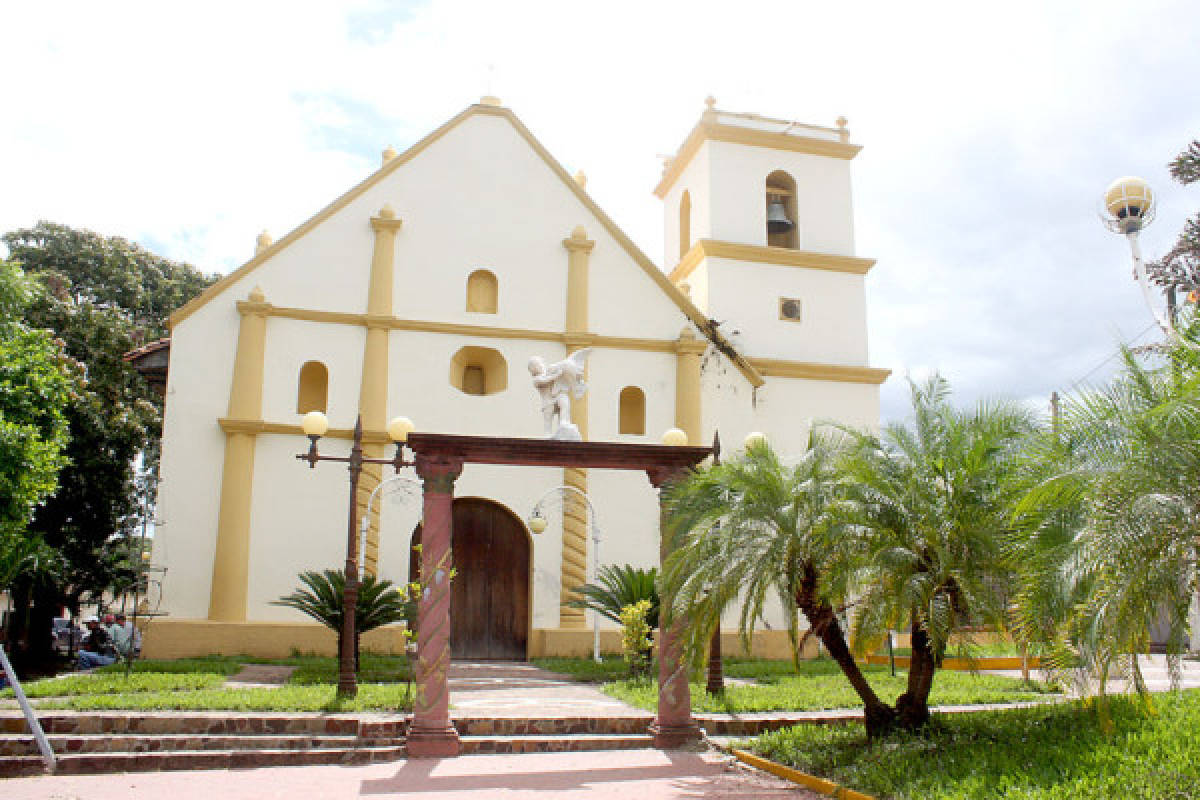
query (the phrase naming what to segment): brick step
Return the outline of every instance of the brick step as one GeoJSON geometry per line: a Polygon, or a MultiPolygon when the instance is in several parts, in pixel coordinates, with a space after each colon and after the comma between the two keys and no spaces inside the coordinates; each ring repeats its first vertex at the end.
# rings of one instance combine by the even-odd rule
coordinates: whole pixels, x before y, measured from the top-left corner
{"type": "Polygon", "coordinates": [[[553,736],[602,734],[617,735],[644,735],[654,716],[646,715],[579,717],[462,717],[451,720],[461,736],[553,736]]]}
{"type": "Polygon", "coordinates": [[[608,750],[642,749],[655,747],[653,737],[645,735],[597,734],[574,734],[566,735],[460,736],[462,754],[552,752],[570,752],[608,750]]]}
{"type": "MultiPolygon", "coordinates": [[[[45,733],[78,734],[139,734],[150,735],[173,734],[239,735],[252,734],[287,735],[358,735],[376,737],[404,736],[406,723],[402,716],[361,717],[356,716],[276,713],[196,712],[73,712],[48,711],[37,714],[45,733]]],[[[25,721],[19,712],[0,713],[0,733],[23,733],[27,731],[25,721]]]]}
{"type": "MultiPolygon", "coordinates": [[[[237,750],[202,750],[136,753],[83,753],[62,755],[57,760],[57,774],[90,774],[174,770],[224,769],[278,766],[333,765],[363,764],[393,761],[404,758],[404,748],[400,746],[343,748],[237,750]]],[[[0,778],[43,773],[43,764],[39,757],[0,758],[0,778]]]]}
{"type": "MultiPolygon", "coordinates": [[[[310,749],[401,746],[404,740],[400,738],[360,738],[356,736],[296,735],[216,735],[194,734],[160,734],[151,736],[136,734],[48,734],[47,738],[55,754],[94,753],[127,753],[214,750],[306,750],[310,749]]],[[[0,756],[39,755],[34,736],[26,734],[0,734],[0,756]]]]}

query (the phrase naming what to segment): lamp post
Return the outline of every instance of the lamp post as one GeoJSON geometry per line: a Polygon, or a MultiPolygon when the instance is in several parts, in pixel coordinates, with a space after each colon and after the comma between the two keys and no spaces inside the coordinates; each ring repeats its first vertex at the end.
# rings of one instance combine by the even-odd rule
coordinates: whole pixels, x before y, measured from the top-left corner
{"type": "Polygon", "coordinates": [[[350,481],[347,544],[343,601],[343,620],[339,675],[337,693],[339,697],[352,698],[358,694],[354,658],[355,623],[358,587],[357,550],[357,487],[363,464],[367,463],[390,464],[396,470],[413,464],[404,460],[404,449],[408,434],[415,428],[408,418],[398,417],[389,422],[386,432],[397,445],[396,453],[393,459],[364,458],[362,451],[362,423],[360,415],[356,420],[350,454],[346,458],[319,454],[317,441],[328,431],[328,420],[322,412],[312,411],[303,416],[302,429],[311,441],[307,452],[296,456],[298,460],[307,461],[311,470],[320,461],[347,462],[350,481]]]}
{"type": "MultiPolygon", "coordinates": [[[[529,522],[530,528],[536,535],[546,531],[547,521],[541,508],[547,499],[553,495],[564,496],[569,492],[575,493],[583,501],[591,516],[593,549],[593,579],[598,579],[598,570],[600,563],[600,547],[601,537],[595,509],[588,495],[581,490],[572,486],[562,485],[546,491],[537,502],[532,510],[529,522]]],[[[596,663],[601,663],[599,632],[599,614],[593,610],[593,658],[596,663]]]]}
{"type": "Polygon", "coordinates": [[[1143,297],[1152,315],[1164,333],[1171,338],[1175,335],[1174,322],[1172,318],[1173,294],[1167,295],[1168,313],[1164,315],[1159,312],[1154,303],[1138,238],[1140,231],[1153,221],[1156,209],[1153,192],[1146,181],[1138,177],[1126,176],[1116,180],[1105,191],[1101,216],[1103,222],[1112,232],[1124,235],[1129,243],[1136,277],[1142,290],[1143,297]]]}

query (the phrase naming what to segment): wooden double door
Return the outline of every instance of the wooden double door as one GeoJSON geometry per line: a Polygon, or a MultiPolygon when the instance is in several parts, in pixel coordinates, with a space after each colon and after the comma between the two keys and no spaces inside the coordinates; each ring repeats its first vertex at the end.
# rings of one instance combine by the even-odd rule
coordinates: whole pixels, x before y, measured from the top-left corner
{"type": "MultiPolygon", "coordinates": [[[[523,524],[506,508],[482,498],[458,498],[453,503],[452,555],[455,575],[451,585],[451,656],[456,659],[505,660],[525,660],[527,653],[530,610],[530,543],[523,524]]],[[[410,561],[410,576],[420,576],[419,560],[415,551],[410,561]]],[[[421,530],[419,526],[413,536],[413,545],[421,542],[421,530]]]]}

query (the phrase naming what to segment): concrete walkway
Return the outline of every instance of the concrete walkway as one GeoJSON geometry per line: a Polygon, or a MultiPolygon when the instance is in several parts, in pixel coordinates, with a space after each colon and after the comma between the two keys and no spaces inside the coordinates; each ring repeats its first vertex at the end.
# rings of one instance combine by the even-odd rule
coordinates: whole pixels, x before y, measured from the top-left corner
{"type": "Polygon", "coordinates": [[[349,767],[327,766],[234,770],[21,778],[3,781],[5,800],[107,800],[166,797],[176,800],[257,800],[311,798],[338,800],[345,798],[403,797],[412,800],[524,800],[600,800],[604,798],[643,798],[647,800],[741,800],[783,798],[814,800],[821,797],[794,785],[729,762],[725,756],[709,753],[636,750],[595,752],[465,756],[454,759],[411,760],[394,763],[349,767]]]}
{"type": "Polygon", "coordinates": [[[455,662],[450,663],[449,678],[451,716],[504,717],[653,716],[647,712],[624,703],[603,693],[596,684],[581,683],[561,674],[549,672],[527,663],[515,662],[455,662]]]}

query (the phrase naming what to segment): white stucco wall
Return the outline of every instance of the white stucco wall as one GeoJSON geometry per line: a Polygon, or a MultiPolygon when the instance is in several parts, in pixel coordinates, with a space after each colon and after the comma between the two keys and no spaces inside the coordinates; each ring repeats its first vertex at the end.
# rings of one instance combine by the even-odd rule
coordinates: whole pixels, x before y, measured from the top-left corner
{"type": "Polygon", "coordinates": [[[692,243],[701,238],[714,238],[712,232],[712,209],[709,164],[709,142],[703,142],[695,154],[668,190],[663,199],[664,219],[664,255],[662,263],[667,273],[680,261],[680,208],[683,192],[689,191],[691,206],[690,238],[692,243]]]}
{"type": "Polygon", "coordinates": [[[740,331],[740,342],[746,352],[755,356],[846,365],[867,365],[867,326],[864,276],[832,271],[739,261],[721,258],[707,258],[698,273],[705,275],[709,315],[724,322],[722,332],[740,331]],[[799,322],[779,319],[779,302],[783,297],[800,299],[803,319],[799,322]]]}
{"type": "Polygon", "coordinates": [[[849,160],[715,141],[706,143],[710,149],[708,185],[711,239],[763,246],[767,245],[765,223],[765,186],[767,177],[772,171],[785,170],[795,181],[799,249],[842,255],[854,255],[854,245],[849,160]]]}
{"type": "MultiPolygon", "coordinates": [[[[605,335],[673,341],[685,324],[685,317],[505,119],[496,116],[474,115],[182,321],[173,332],[155,562],[167,566],[163,608],[176,618],[204,618],[208,608],[225,438],[216,421],[226,415],[239,321],[235,303],[259,285],[273,305],[362,314],[375,237],[368,220],[387,202],[404,222],[396,237],[394,311],[397,318],[558,332],[565,326],[567,255],[561,241],[581,224],[596,244],[590,259],[590,330],[605,335]],[[500,284],[498,314],[465,312],[466,278],[478,267],[494,271],[500,284]]],[[[525,365],[531,355],[560,358],[563,345],[534,339],[394,330],[389,333],[389,416],[404,414],[425,431],[512,436],[540,436],[542,421],[525,365]],[[495,348],[507,361],[508,387],[485,397],[464,395],[449,384],[450,358],[465,344],[495,348]]],[[[269,605],[294,587],[300,570],[339,567],[345,554],[346,471],[330,463],[311,470],[293,457],[308,444],[299,436],[264,434],[257,437],[251,517],[249,620],[299,620],[299,613],[269,605]]],[[[861,284],[788,268],[747,266],[739,262],[694,285],[698,300],[719,296],[732,317],[762,315],[764,328],[748,330],[743,343],[750,355],[864,364],[866,355],[861,284]],[[806,324],[781,332],[772,330],[780,294],[825,297],[829,313],[805,303],[806,324]],[[810,311],[813,338],[837,339],[821,346],[805,337],[810,311]]],[[[800,446],[807,418],[828,416],[877,424],[878,387],[772,379],[756,393],[729,361],[711,351],[705,358],[702,408],[706,442],[718,426],[728,449],[752,430],[763,430],[784,449],[800,446]]],[[[365,328],[271,317],[267,320],[262,419],[296,425],[296,378],[304,361],[319,360],[329,369],[328,416],[333,427],[350,428],[358,409],[365,328]]],[[[596,348],[589,363],[590,439],[656,443],[663,430],[675,424],[675,354],[596,348]],[[646,435],[618,435],[618,392],[632,384],[646,395],[646,435]]],[[[602,562],[649,566],[658,562],[657,498],[644,473],[591,471],[588,485],[604,535],[602,562]]],[[[495,499],[524,520],[543,492],[562,483],[562,470],[467,465],[455,494],[495,499]]],[[[730,189],[732,178],[708,174],[708,142],[667,197],[668,255],[677,254],[678,194],[692,189],[692,235],[745,241],[708,225],[718,212],[704,186],[730,189]]],[[[557,626],[562,525],[552,512],[549,530],[533,539],[533,626],[557,626]]],[[[406,580],[410,538],[420,516],[418,492],[384,501],[379,569],[384,577],[406,580]]],[[[744,167],[756,170],[747,204],[761,216],[763,178],[757,155],[744,167]]],[[[343,453],[350,443],[326,438],[322,450],[343,453]]],[[[850,234],[848,221],[829,240],[840,247],[850,234]]]]}

